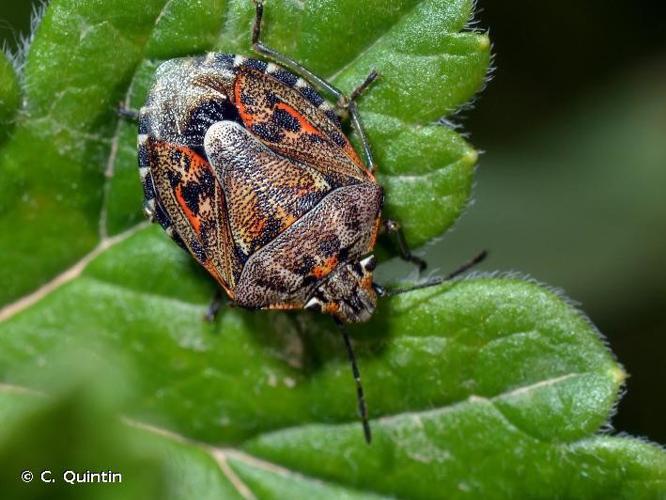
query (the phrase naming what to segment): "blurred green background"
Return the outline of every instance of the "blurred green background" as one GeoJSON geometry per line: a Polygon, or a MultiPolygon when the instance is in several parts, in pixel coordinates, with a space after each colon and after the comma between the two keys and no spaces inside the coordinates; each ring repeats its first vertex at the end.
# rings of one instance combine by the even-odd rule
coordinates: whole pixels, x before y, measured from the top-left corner
{"type": "Polygon", "coordinates": [[[666,267],[662,259],[666,252],[666,31],[666,5],[662,2],[637,1],[569,0],[532,2],[525,0],[506,2],[479,2],[480,27],[489,27],[495,55],[495,76],[473,110],[465,112],[464,129],[470,133],[473,144],[487,152],[481,158],[473,204],[448,235],[429,249],[437,264],[448,270],[480,248],[489,248],[491,255],[483,270],[514,270],[561,289],[581,306],[604,335],[631,376],[612,425],[632,434],[646,436],[661,443],[666,443],[666,267]]]}
{"type": "MultiPolygon", "coordinates": [[[[494,77],[473,108],[463,110],[452,122],[463,125],[475,146],[487,152],[481,158],[473,203],[452,231],[426,249],[432,270],[449,270],[483,247],[492,253],[480,270],[516,271],[563,290],[582,307],[605,336],[631,376],[613,423],[619,429],[666,443],[664,384],[666,380],[666,272],[662,257],[666,252],[666,140],[666,7],[663,3],[642,1],[563,0],[535,2],[516,0],[509,2],[479,2],[478,27],[489,27],[496,57],[494,77]]],[[[0,0],[0,41],[14,49],[29,30],[31,11],[37,2],[0,0]]]]}

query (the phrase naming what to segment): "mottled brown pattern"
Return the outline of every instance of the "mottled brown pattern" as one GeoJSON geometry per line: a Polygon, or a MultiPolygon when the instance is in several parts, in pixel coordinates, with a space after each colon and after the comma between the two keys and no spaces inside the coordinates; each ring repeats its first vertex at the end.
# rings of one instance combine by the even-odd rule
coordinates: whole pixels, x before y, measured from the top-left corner
{"type": "Polygon", "coordinates": [[[323,305],[323,312],[334,315],[346,322],[367,321],[376,307],[377,295],[372,286],[372,276],[368,273],[357,274],[352,265],[344,265],[338,267],[331,277],[318,287],[317,293],[323,305]]]}
{"type": "Polygon", "coordinates": [[[159,203],[169,216],[173,224],[173,228],[200,263],[206,267],[227,291],[233,290],[242,267],[233,249],[231,234],[225,212],[224,194],[212,168],[208,163],[190,149],[165,142],[148,139],[148,149],[152,168],[151,173],[155,187],[160,194],[159,203]]]}
{"type": "Polygon", "coordinates": [[[237,285],[236,301],[243,306],[257,308],[266,307],[272,304],[302,304],[322,282],[311,275],[316,267],[325,265],[328,257],[337,256],[340,262],[353,262],[368,252],[372,228],[381,208],[381,189],[377,184],[366,183],[337,189],[324,198],[317,206],[279,236],[251,257],[246,263],[237,285]]]}
{"type": "Polygon", "coordinates": [[[351,184],[356,181],[366,181],[371,177],[337,123],[333,122],[322,110],[317,108],[296,90],[265,73],[244,69],[237,76],[234,87],[234,102],[239,110],[244,125],[269,147],[284,156],[313,165],[328,178],[331,183],[338,186],[351,184]]]}
{"type": "Polygon", "coordinates": [[[139,158],[148,212],[210,272],[236,303],[243,307],[285,309],[311,307],[336,316],[341,321],[366,321],[374,311],[377,297],[372,282],[372,269],[361,266],[358,260],[373,250],[379,223],[383,192],[351,146],[334,115],[315,91],[286,71],[256,60],[223,54],[209,54],[203,57],[175,59],[162,64],[156,74],[156,81],[139,116],[139,158]]]}
{"type": "Polygon", "coordinates": [[[239,124],[232,122],[219,122],[210,128],[205,139],[205,149],[225,193],[229,221],[234,241],[246,257],[267,244],[317,204],[331,188],[322,175],[314,168],[280,156],[265,146],[239,124]]]}

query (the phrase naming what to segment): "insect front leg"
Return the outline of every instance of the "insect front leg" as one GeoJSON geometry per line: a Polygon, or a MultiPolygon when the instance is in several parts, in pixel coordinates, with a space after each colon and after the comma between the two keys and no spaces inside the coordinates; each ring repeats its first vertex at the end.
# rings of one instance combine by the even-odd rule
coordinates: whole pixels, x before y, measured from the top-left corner
{"type": "Polygon", "coordinates": [[[423,271],[427,266],[426,261],[412,254],[404,236],[401,226],[397,221],[389,219],[384,221],[384,228],[388,234],[394,235],[398,246],[401,258],[406,261],[411,262],[418,266],[419,271],[423,271]]]}
{"type": "Polygon", "coordinates": [[[342,95],[338,98],[337,107],[345,113],[349,114],[354,130],[356,131],[362,144],[367,167],[370,172],[375,172],[375,165],[373,156],[369,141],[357,109],[356,101],[379,76],[376,70],[373,69],[362,83],[355,88],[349,96],[342,95]]]}
{"type": "Polygon", "coordinates": [[[294,72],[302,75],[312,83],[339,99],[344,95],[341,91],[294,60],[265,45],[261,40],[261,24],[263,16],[263,1],[259,0],[254,0],[255,6],[255,17],[252,30],[252,47],[256,52],[277,62],[283,66],[294,72]]]}
{"type": "Polygon", "coordinates": [[[258,53],[277,62],[295,73],[302,75],[313,85],[335,97],[338,108],[349,114],[352,126],[357,134],[362,144],[367,167],[370,172],[376,170],[371,149],[358,112],[355,101],[379,75],[374,69],[363,82],[348,96],[332,84],[303,66],[294,60],[265,45],[261,40],[261,24],[263,16],[263,0],[254,0],[256,9],[252,32],[252,48],[258,53]]]}

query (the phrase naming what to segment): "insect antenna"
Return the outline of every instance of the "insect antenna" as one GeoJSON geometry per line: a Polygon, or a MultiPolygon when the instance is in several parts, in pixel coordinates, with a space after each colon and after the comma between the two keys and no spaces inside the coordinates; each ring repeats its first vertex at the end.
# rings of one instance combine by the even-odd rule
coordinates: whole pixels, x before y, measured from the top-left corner
{"type": "Polygon", "coordinates": [[[352,345],[345,326],[341,322],[336,319],[336,323],[343,338],[347,352],[349,360],[351,364],[353,375],[356,385],[358,408],[358,413],[362,423],[365,439],[368,444],[370,444],[372,439],[371,429],[368,419],[368,415],[364,392],[358,367],[352,345]]]}
{"type": "Polygon", "coordinates": [[[382,294],[385,296],[393,296],[405,293],[411,291],[438,285],[446,281],[448,281],[458,276],[483,261],[487,257],[488,251],[484,250],[463,264],[457,269],[445,276],[434,277],[423,282],[409,287],[382,290],[382,294]]]}

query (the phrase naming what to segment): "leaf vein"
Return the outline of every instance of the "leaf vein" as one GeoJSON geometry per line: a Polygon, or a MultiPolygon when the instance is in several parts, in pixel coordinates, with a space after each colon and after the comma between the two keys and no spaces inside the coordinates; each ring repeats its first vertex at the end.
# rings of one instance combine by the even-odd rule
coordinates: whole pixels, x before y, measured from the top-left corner
{"type": "Polygon", "coordinates": [[[148,424],[132,419],[125,417],[120,418],[126,425],[148,432],[152,433],[181,444],[194,447],[202,450],[207,453],[213,458],[224,475],[231,484],[245,500],[253,500],[256,498],[250,489],[237,475],[231,468],[227,461],[227,455],[228,449],[215,447],[199,441],[190,438],[169,430],[148,424]]]}
{"type": "Polygon", "coordinates": [[[1,308],[0,311],[0,323],[9,319],[41,300],[49,294],[67,283],[79,277],[88,264],[98,256],[105,251],[128,238],[148,225],[147,221],[132,227],[112,237],[107,238],[100,241],[97,246],[73,265],[41,286],[36,290],[1,308]]]}

